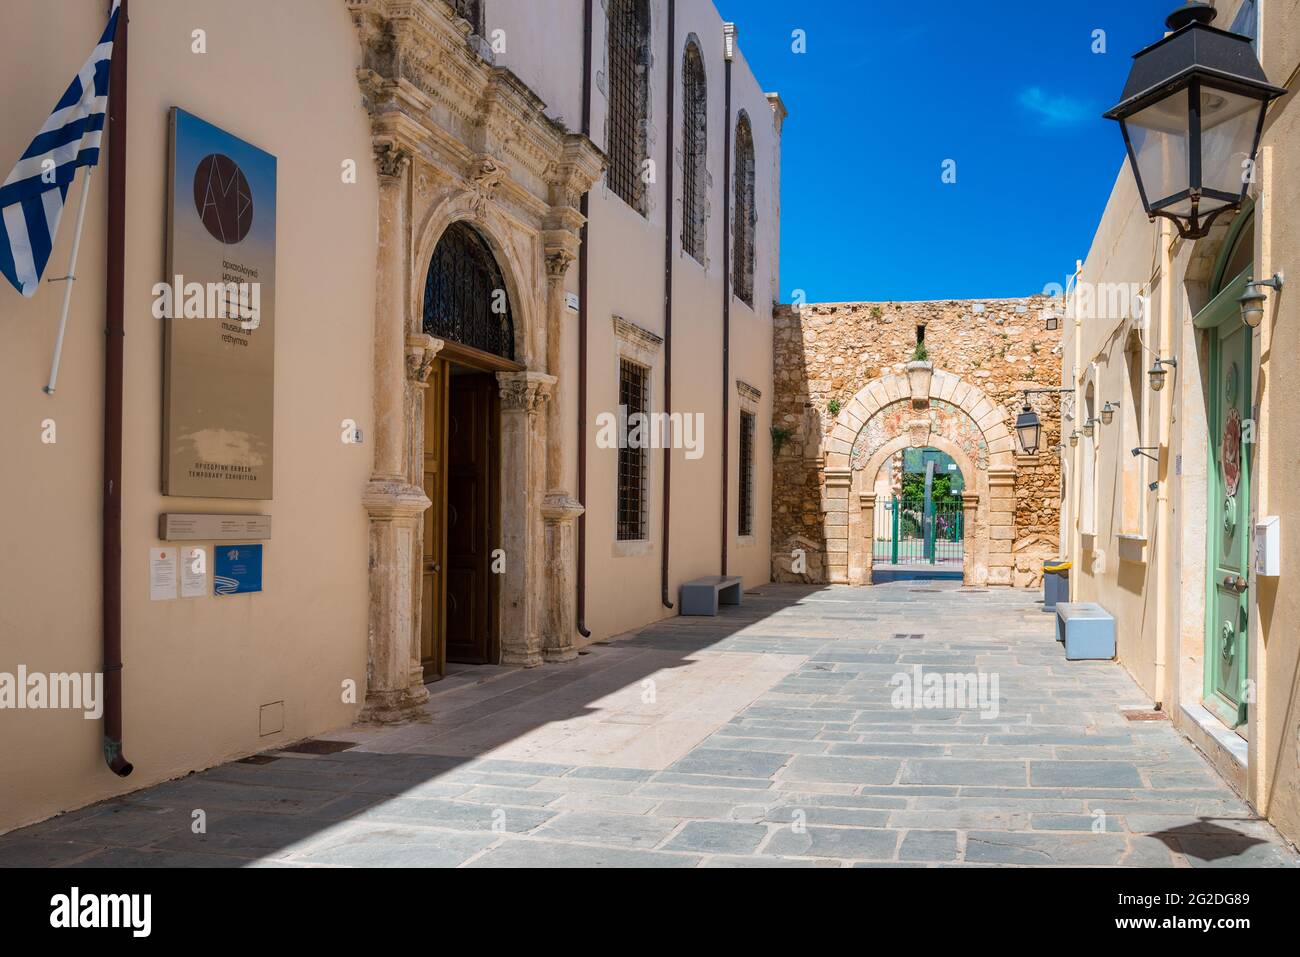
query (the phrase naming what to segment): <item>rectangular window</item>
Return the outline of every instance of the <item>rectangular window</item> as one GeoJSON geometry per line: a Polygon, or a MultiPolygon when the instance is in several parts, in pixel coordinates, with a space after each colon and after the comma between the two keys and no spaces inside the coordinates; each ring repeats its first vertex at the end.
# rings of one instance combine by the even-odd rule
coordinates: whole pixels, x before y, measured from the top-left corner
{"type": "Polygon", "coordinates": [[[739,451],[739,501],[738,534],[743,537],[753,535],[753,494],[755,415],[747,412],[742,412],[740,418],[739,451]]]}
{"type": "Polygon", "coordinates": [[[649,411],[649,370],[645,367],[621,358],[620,366],[619,401],[620,411],[626,418],[618,452],[618,492],[617,541],[640,541],[648,539],[649,460],[648,451],[645,447],[629,448],[628,435],[645,434],[645,429],[635,429],[633,415],[646,415],[649,411]]]}

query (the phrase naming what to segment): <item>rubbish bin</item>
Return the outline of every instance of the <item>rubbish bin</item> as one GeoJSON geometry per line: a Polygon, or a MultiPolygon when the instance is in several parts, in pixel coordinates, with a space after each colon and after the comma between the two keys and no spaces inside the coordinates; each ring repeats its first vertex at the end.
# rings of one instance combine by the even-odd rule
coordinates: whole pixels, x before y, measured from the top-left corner
{"type": "Polygon", "coordinates": [[[1044,611],[1055,611],[1058,602],[1069,602],[1069,573],[1072,563],[1062,558],[1049,561],[1045,561],[1043,566],[1044,606],[1044,611]]]}

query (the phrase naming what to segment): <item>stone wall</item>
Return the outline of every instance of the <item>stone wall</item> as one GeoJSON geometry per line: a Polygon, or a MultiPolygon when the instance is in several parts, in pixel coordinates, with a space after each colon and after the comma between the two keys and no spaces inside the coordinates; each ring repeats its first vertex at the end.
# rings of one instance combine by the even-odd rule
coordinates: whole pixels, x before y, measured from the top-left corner
{"type": "MultiPolygon", "coordinates": [[[[800,307],[782,306],[775,315],[773,426],[782,449],[774,457],[773,530],[774,579],[780,581],[825,581],[825,545],[823,537],[824,479],[821,468],[827,439],[838,415],[862,389],[887,376],[904,376],[918,339],[918,327],[924,327],[924,341],[936,374],[946,372],[977,388],[1004,410],[1008,429],[1022,409],[1024,388],[1052,388],[1059,377],[1059,331],[1047,331],[1044,316],[1058,313],[1059,304],[1042,296],[1028,299],[897,303],[808,304],[800,307]],[[806,569],[792,568],[792,553],[799,548],[806,557],[806,569]]],[[[1044,427],[1038,456],[1015,455],[1015,524],[1012,530],[1013,584],[1024,587],[1041,581],[1041,560],[1058,551],[1060,467],[1056,447],[1061,440],[1059,396],[1045,393],[1032,399],[1044,427]]]]}

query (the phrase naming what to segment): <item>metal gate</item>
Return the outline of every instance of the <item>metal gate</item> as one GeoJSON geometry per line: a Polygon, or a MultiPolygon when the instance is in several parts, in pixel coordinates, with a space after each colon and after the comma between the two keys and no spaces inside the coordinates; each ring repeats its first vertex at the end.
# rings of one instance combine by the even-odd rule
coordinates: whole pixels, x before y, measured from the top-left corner
{"type": "Polygon", "coordinates": [[[924,497],[895,497],[884,501],[888,519],[888,537],[873,536],[873,562],[900,565],[962,565],[964,556],[964,510],[960,499],[932,500],[928,508],[924,497]]]}

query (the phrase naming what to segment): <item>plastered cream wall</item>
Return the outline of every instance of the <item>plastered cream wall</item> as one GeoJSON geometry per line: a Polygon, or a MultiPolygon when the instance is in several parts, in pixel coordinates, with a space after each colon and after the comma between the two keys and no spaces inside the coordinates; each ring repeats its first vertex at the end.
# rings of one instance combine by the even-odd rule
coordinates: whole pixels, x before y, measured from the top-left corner
{"type": "MultiPolygon", "coordinates": [[[[1146,495],[1144,525],[1150,538],[1142,550],[1121,538],[1123,467],[1132,464],[1117,424],[1096,430],[1096,528],[1086,528],[1086,480],[1092,452],[1085,441],[1072,451],[1069,507],[1074,600],[1098,601],[1117,617],[1119,660],[1233,785],[1291,841],[1300,840],[1300,592],[1289,585],[1300,573],[1300,512],[1293,489],[1300,457],[1300,305],[1290,292],[1270,293],[1263,323],[1254,332],[1253,404],[1257,410],[1252,487],[1253,518],[1277,515],[1281,521],[1281,577],[1251,576],[1249,659],[1256,699],[1238,744],[1201,706],[1204,661],[1208,444],[1207,406],[1209,390],[1207,337],[1191,321],[1206,302],[1225,228],[1201,241],[1177,241],[1146,220],[1130,170],[1123,168],[1079,278],[1082,285],[1137,282],[1151,295],[1145,322],[1146,368],[1155,354],[1179,360],[1162,397],[1144,389],[1149,404],[1144,445],[1157,445],[1163,421],[1167,445],[1160,464],[1146,464],[1145,481],[1160,480],[1159,492],[1146,495]],[[1169,309],[1170,335],[1162,336],[1162,307],[1169,309]],[[1168,519],[1159,520],[1161,497],[1168,496],[1168,519]]],[[[1268,113],[1254,189],[1255,277],[1299,273],[1300,226],[1300,113],[1291,94],[1274,103],[1268,113]]],[[[1110,318],[1067,322],[1063,350],[1063,383],[1080,385],[1080,423],[1087,382],[1095,383],[1098,410],[1106,400],[1128,393],[1122,348],[1129,324],[1110,318]]],[[[1259,0],[1258,52],[1270,80],[1293,90],[1300,70],[1300,4],[1294,0],[1259,0]]],[[[1221,3],[1217,26],[1230,26],[1239,3],[1221,3]]]]}
{"type": "MultiPolygon", "coordinates": [[[[371,468],[372,449],[340,442],[342,419],[370,425],[376,190],[368,124],[356,91],[356,36],[343,5],[315,0],[225,0],[137,0],[132,4],[129,114],[123,504],[124,751],[137,770],[125,781],[112,776],[101,758],[101,724],[69,711],[0,711],[0,831],[259,749],[349,724],[357,708],[343,702],[342,681],[353,679],[362,698],[366,681],[367,527],[360,497],[371,468]],[[165,499],[159,494],[162,327],[151,315],[151,286],[163,279],[169,109],[179,106],[278,156],[274,501],[255,502],[165,499]],[[163,512],[264,512],[273,516],[273,537],[266,543],[263,594],[150,602],[147,559],[163,512]],[[283,731],[261,735],[260,706],[283,701],[283,731]],[[358,164],[357,183],[344,184],[341,165],[350,158],[358,164]],[[207,54],[190,52],[196,28],[206,31],[207,54]]],[[[46,284],[32,301],[0,287],[0,389],[9,434],[0,461],[0,491],[7,509],[0,531],[0,671],[93,672],[101,668],[100,569],[106,164],[98,172],[91,197],[57,395],[44,396],[63,286],[46,284]],[[41,444],[42,421],[57,423],[56,444],[41,444]]],[[[6,0],[0,37],[0,72],[11,95],[0,117],[0,162],[7,170],[28,144],[102,32],[109,5],[101,0],[6,0]]],[[[74,186],[47,276],[64,274],[81,185],[74,186]]]]}
{"type": "MultiPolygon", "coordinates": [[[[724,90],[723,21],[709,0],[677,0],[674,49],[668,47],[666,0],[651,0],[652,57],[649,80],[649,157],[655,164],[655,181],[647,186],[647,215],[632,209],[600,179],[590,193],[588,321],[587,538],[586,625],[595,641],[677,613],[662,604],[664,452],[650,452],[648,541],[632,544],[616,542],[617,451],[597,446],[597,415],[617,412],[619,350],[612,317],[618,316],[660,337],[664,336],[666,169],[674,164],[673,245],[672,412],[703,416],[703,455],[689,458],[685,449],[672,450],[669,598],[675,607],[679,584],[694,577],[719,574],[721,549],[724,142],[724,90]],[[689,38],[697,41],[703,54],[709,103],[707,256],[703,265],[681,250],[682,120],[681,59],[689,38]],[[671,131],[667,123],[667,85],[670,74],[675,85],[676,117],[671,131]]],[[[780,140],[772,108],[740,53],[733,66],[733,116],[747,112],[755,139],[757,228],[754,310],[732,297],[730,342],[729,573],[743,576],[747,587],[769,581],[770,506],[771,312],[779,270],[777,229],[780,140]],[[755,429],[753,535],[743,541],[737,534],[739,415],[738,379],[761,391],[755,429]]],[[[497,63],[518,72],[548,104],[548,114],[576,130],[581,126],[582,3],[545,0],[536,4],[488,3],[486,31],[503,30],[506,48],[497,63]]],[[[591,137],[599,147],[606,147],[608,72],[604,4],[597,0],[594,20],[591,137]]],[[[661,346],[651,365],[651,412],[663,412],[667,344],[661,346]]],[[[570,312],[563,346],[565,370],[578,370],[578,318],[570,312]]],[[[566,429],[577,435],[578,396],[575,377],[562,393],[566,429]]],[[[567,277],[569,292],[579,291],[576,264],[567,277]]],[[[566,477],[576,474],[576,462],[566,462],[566,477]]]]}

